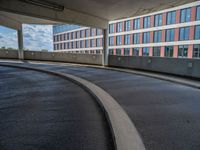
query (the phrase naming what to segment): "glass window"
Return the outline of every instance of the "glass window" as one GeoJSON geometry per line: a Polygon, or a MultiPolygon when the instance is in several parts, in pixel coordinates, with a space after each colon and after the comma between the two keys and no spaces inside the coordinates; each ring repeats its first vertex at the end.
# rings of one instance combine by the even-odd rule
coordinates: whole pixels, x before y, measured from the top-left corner
{"type": "Polygon", "coordinates": [[[154,31],[154,42],[161,42],[162,36],[162,31],[154,31]]]}
{"type": "Polygon", "coordinates": [[[99,39],[96,39],[96,43],[97,47],[100,47],[101,45],[101,38],[97,38],[99,39]]]}
{"type": "Polygon", "coordinates": [[[172,12],[168,12],[167,15],[167,25],[171,24],[175,24],[176,22],[176,11],[170,11],[172,12]]]}
{"type": "Polygon", "coordinates": [[[74,39],[75,37],[75,32],[71,32],[71,39],[74,39]]]}
{"type": "Polygon", "coordinates": [[[139,48],[133,48],[132,51],[132,55],[135,56],[139,56],[139,48]]]}
{"type": "Polygon", "coordinates": [[[162,14],[157,14],[159,15],[155,15],[154,20],[154,25],[155,27],[160,26],[162,26],[162,14]]]}
{"type": "Polygon", "coordinates": [[[143,48],[142,49],[142,56],[149,56],[149,47],[145,47],[143,48]]]}
{"type": "Polygon", "coordinates": [[[71,47],[73,50],[74,46],[74,42],[71,42],[71,47]]]}
{"type": "Polygon", "coordinates": [[[88,37],[89,37],[90,33],[90,29],[86,29],[85,32],[85,36],[88,37]]]}
{"type": "Polygon", "coordinates": [[[158,57],[160,56],[161,47],[153,47],[153,56],[158,57]]]}
{"type": "Polygon", "coordinates": [[[173,57],[173,46],[166,46],[165,49],[165,57],[173,57]]]}
{"type": "Polygon", "coordinates": [[[83,48],[84,46],[84,41],[82,41],[84,40],[80,41],[80,48],[83,48]]]}
{"type": "Polygon", "coordinates": [[[67,33],[67,40],[70,40],[70,33],[67,33]]]}
{"type": "Polygon", "coordinates": [[[140,42],[140,34],[138,33],[134,34],[133,35],[133,43],[135,44],[139,44],[140,42]]]}
{"type": "Polygon", "coordinates": [[[122,22],[118,22],[117,25],[117,32],[122,32],[122,22]]]}
{"type": "Polygon", "coordinates": [[[180,45],[178,48],[178,57],[185,58],[188,56],[188,46],[186,45],[180,45]]]}
{"type": "Polygon", "coordinates": [[[200,25],[198,26],[196,26],[195,29],[195,37],[196,41],[198,39],[200,39],[200,25]]]}
{"type": "Polygon", "coordinates": [[[114,33],[114,24],[109,24],[109,33],[114,33]]]}
{"type": "Polygon", "coordinates": [[[179,40],[189,40],[189,33],[190,27],[182,27],[184,28],[180,28],[179,36],[179,40]]]}
{"type": "Polygon", "coordinates": [[[127,21],[125,21],[125,26],[124,30],[126,31],[130,31],[131,27],[131,21],[129,20],[127,21]]]}
{"type": "Polygon", "coordinates": [[[200,58],[200,44],[196,44],[195,46],[194,44],[193,51],[193,58],[200,58]]]}
{"type": "Polygon", "coordinates": [[[114,37],[109,37],[109,46],[114,46],[114,37]]]}
{"type": "Polygon", "coordinates": [[[129,56],[130,52],[130,48],[125,48],[124,51],[124,56],[129,56]]]}
{"type": "Polygon", "coordinates": [[[85,43],[85,47],[88,48],[89,46],[89,40],[86,40],[85,43]]]}
{"type": "Polygon", "coordinates": [[[76,38],[80,38],[80,32],[78,30],[76,33],[76,38]]]}
{"type": "Polygon", "coordinates": [[[150,32],[144,32],[143,35],[143,43],[150,43],[150,32]]]}
{"type": "Polygon", "coordinates": [[[191,9],[189,8],[185,8],[187,9],[182,9],[181,12],[180,21],[181,23],[185,22],[189,22],[190,21],[191,13],[191,9]]]}
{"type": "Polygon", "coordinates": [[[197,6],[196,13],[196,20],[200,20],[200,6],[197,6]]]}
{"type": "Polygon", "coordinates": [[[91,39],[90,42],[90,47],[95,47],[96,46],[95,43],[95,39],[91,39]]]}
{"type": "Polygon", "coordinates": [[[80,38],[84,38],[85,34],[85,32],[86,31],[82,30],[80,32],[80,38]]]}
{"type": "Polygon", "coordinates": [[[122,36],[117,36],[117,39],[116,44],[118,45],[122,45],[122,36]]]}
{"type": "Polygon", "coordinates": [[[92,36],[96,36],[96,29],[95,28],[91,28],[91,33],[90,31],[91,35],[92,36]]]}
{"type": "Polygon", "coordinates": [[[140,18],[136,19],[134,19],[134,30],[140,29],[140,18]]]}
{"type": "Polygon", "coordinates": [[[114,49],[109,49],[109,55],[114,55],[114,49]]]}
{"type": "Polygon", "coordinates": [[[101,35],[102,34],[102,30],[101,29],[97,29],[96,31],[97,35],[101,35]]]}
{"type": "Polygon", "coordinates": [[[72,48],[70,46],[70,42],[68,42],[67,45],[67,49],[68,49],[72,48]]]}
{"type": "Polygon", "coordinates": [[[166,32],[166,42],[169,42],[174,41],[175,29],[167,29],[166,32]]]}
{"type": "Polygon", "coordinates": [[[125,35],[124,38],[125,41],[124,42],[125,45],[130,45],[130,36],[132,35],[125,35]]]}
{"type": "Polygon", "coordinates": [[[121,49],[116,49],[116,55],[121,55],[121,49]]]}
{"type": "Polygon", "coordinates": [[[64,40],[66,40],[66,34],[64,34],[64,40]]]}
{"type": "Polygon", "coordinates": [[[151,26],[150,21],[150,16],[146,17],[144,17],[144,18],[143,22],[144,21],[143,27],[145,28],[149,28],[151,26]]]}

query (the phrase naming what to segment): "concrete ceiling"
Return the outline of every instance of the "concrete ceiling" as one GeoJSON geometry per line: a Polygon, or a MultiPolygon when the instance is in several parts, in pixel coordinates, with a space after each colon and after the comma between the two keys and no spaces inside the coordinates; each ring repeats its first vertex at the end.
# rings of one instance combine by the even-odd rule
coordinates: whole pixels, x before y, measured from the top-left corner
{"type": "Polygon", "coordinates": [[[139,0],[141,1],[135,0],[46,0],[50,3],[54,3],[65,7],[63,11],[58,11],[43,7],[23,2],[23,0],[0,0],[0,10],[2,11],[11,12],[17,14],[22,14],[20,15],[12,15],[8,17],[14,18],[21,22],[26,23],[30,23],[49,24],[57,22],[69,23],[82,25],[103,28],[107,28],[108,21],[129,17],[131,17],[148,13],[153,12],[164,9],[169,8],[187,3],[195,1],[196,0],[139,0]],[[29,15],[31,17],[25,17],[29,15]],[[36,18],[42,18],[37,20],[36,18]]]}

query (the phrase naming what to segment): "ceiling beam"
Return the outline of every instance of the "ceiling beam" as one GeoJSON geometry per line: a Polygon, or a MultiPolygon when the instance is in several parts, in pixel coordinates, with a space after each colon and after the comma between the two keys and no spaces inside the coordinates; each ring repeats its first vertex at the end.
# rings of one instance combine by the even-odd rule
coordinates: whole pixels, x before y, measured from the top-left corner
{"type": "Polygon", "coordinates": [[[28,16],[44,19],[55,21],[59,22],[68,23],[86,26],[95,27],[105,29],[107,28],[108,20],[95,16],[83,13],[68,9],[65,8],[63,11],[58,11],[51,9],[35,5],[27,3],[17,0],[16,1],[10,0],[1,0],[0,3],[0,10],[14,13],[23,15],[28,16]]]}

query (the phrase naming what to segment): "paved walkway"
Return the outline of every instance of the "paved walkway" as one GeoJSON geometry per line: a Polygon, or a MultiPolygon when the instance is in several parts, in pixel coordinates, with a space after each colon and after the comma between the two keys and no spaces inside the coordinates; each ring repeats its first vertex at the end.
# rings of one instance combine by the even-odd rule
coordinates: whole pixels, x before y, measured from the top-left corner
{"type": "Polygon", "coordinates": [[[0,67],[0,149],[3,150],[95,150],[113,150],[113,143],[109,127],[104,115],[94,99],[84,90],[75,84],[62,78],[35,71],[5,67],[0,67]]]}

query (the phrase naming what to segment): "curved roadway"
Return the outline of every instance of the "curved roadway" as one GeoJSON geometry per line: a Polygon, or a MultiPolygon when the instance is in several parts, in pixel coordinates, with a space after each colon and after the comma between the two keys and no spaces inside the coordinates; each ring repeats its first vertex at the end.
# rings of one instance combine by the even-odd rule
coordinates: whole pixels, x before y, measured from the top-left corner
{"type": "Polygon", "coordinates": [[[0,66],[0,150],[95,150],[113,150],[113,143],[108,124],[100,108],[93,97],[81,88],[75,84],[62,78],[34,71],[0,66]]]}
{"type": "Polygon", "coordinates": [[[115,71],[87,67],[81,66],[53,64],[22,64],[24,65],[33,66],[65,73],[69,73],[83,78],[94,83],[102,88],[114,97],[119,104],[123,107],[135,125],[141,136],[147,150],[200,150],[200,90],[195,88],[190,87],[170,82],[138,75],[115,71]]]}

